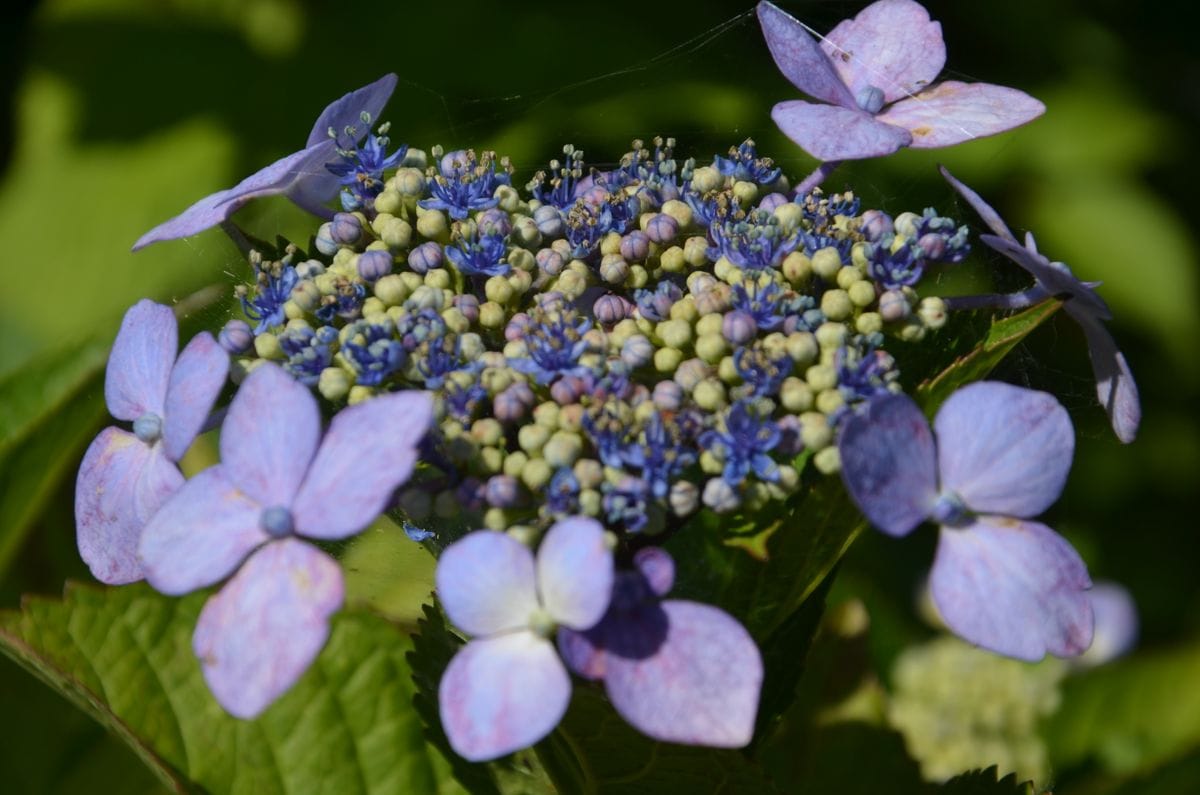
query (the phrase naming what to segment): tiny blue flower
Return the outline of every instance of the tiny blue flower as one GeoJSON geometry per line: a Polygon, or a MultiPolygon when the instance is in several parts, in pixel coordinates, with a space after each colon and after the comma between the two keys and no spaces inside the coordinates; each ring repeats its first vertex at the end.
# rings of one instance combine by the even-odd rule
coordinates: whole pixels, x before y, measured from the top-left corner
{"type": "Polygon", "coordinates": [[[503,260],[506,254],[506,246],[504,236],[496,234],[477,234],[477,236],[460,238],[455,244],[446,247],[445,254],[459,271],[465,276],[487,276],[506,275],[511,270],[511,266],[503,260]]]}
{"type": "Polygon", "coordinates": [[[725,430],[709,430],[699,436],[700,445],[723,456],[724,462],[723,479],[732,486],[740,485],[751,471],[761,480],[773,482],[779,478],[778,464],[767,454],[779,444],[781,437],[778,427],[769,417],[759,418],[750,401],[738,400],[730,409],[725,419],[725,430]]]}

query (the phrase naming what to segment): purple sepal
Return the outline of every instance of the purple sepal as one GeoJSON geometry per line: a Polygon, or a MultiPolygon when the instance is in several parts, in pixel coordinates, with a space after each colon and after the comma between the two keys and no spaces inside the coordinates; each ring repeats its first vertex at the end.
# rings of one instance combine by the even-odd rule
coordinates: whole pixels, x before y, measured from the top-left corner
{"type": "Polygon", "coordinates": [[[118,420],[133,421],[150,412],[162,418],[172,369],[178,349],[178,333],[175,315],[168,307],[143,298],[126,312],[111,351],[106,371],[105,400],[110,414],[118,420]]]}
{"type": "Polygon", "coordinates": [[[931,20],[925,8],[912,0],[880,0],[863,9],[855,18],[840,22],[821,42],[821,49],[828,57],[853,97],[872,85],[883,91],[883,102],[891,103],[927,88],[941,71],[945,63],[946,55],[940,23],[931,20]]]}
{"type": "Polygon", "coordinates": [[[200,661],[204,677],[218,702],[232,715],[246,720],[256,717],[299,679],[321,650],[329,634],[329,618],[343,602],[343,582],[340,567],[332,558],[310,545],[294,538],[271,542],[255,553],[226,585],[203,606],[193,638],[193,650],[200,661]]]}
{"type": "Polygon", "coordinates": [[[757,14],[769,51],[783,75],[805,94],[828,103],[849,108],[856,108],[854,96],[834,69],[834,65],[823,51],[803,24],[770,2],[760,2],[757,7],[757,14]]]}
{"type": "Polygon", "coordinates": [[[955,81],[946,81],[890,106],[876,116],[877,121],[902,128],[911,133],[913,148],[938,148],[996,134],[1027,123],[1045,113],[1044,104],[1021,91],[1012,88],[983,83],[968,84],[955,81]]]}
{"type": "Polygon", "coordinates": [[[329,138],[330,128],[340,137],[345,127],[351,126],[357,129],[359,139],[369,131],[362,127],[360,115],[365,112],[370,116],[372,124],[376,124],[381,112],[393,93],[398,81],[397,74],[389,73],[372,83],[346,94],[326,107],[316,121],[305,145],[311,146],[329,138]]]}
{"type": "Polygon", "coordinates": [[[1069,301],[1065,309],[1079,324],[1083,330],[1088,344],[1088,351],[1096,382],[1098,400],[1108,415],[1115,434],[1122,443],[1130,443],[1135,439],[1141,417],[1140,401],[1137,387],[1128,364],[1112,337],[1099,320],[1073,307],[1069,301]]]}
{"type": "Polygon", "coordinates": [[[929,516],[938,494],[935,449],[932,434],[923,414],[911,399],[903,395],[888,395],[870,401],[865,411],[847,416],[840,429],[838,443],[843,481],[854,500],[874,526],[893,536],[905,536],[929,516]]]}
{"type": "Polygon", "coordinates": [[[1038,661],[1047,653],[1062,657],[1078,655],[1086,650],[1092,641],[1093,616],[1091,603],[1086,592],[1091,585],[1083,560],[1067,542],[1043,524],[994,516],[979,516],[974,523],[962,529],[942,528],[930,580],[932,597],[947,626],[962,638],[994,652],[1029,661],[1038,661]]]}
{"type": "Polygon", "coordinates": [[[144,572],[137,554],[139,538],[146,523],[185,481],[177,466],[165,457],[160,446],[148,446],[132,434],[112,426],[103,430],[93,441],[86,452],[76,482],[75,507],[77,542],[81,556],[97,580],[109,584],[126,584],[142,579],[144,572]]]}
{"type": "Polygon", "coordinates": [[[911,133],[897,126],[876,121],[874,117],[860,110],[832,105],[820,105],[797,100],[778,102],[771,111],[772,118],[782,132],[812,156],[824,161],[872,158],[890,154],[912,143],[913,137],[911,133]]]}
{"type": "Polygon", "coordinates": [[[537,563],[538,590],[547,612],[560,624],[576,629],[587,629],[599,622],[610,604],[614,579],[612,550],[607,545],[603,528],[596,520],[585,517],[571,517],[556,522],[546,534],[538,550],[537,563]]]}
{"type": "Polygon", "coordinates": [[[453,624],[471,636],[485,636],[527,627],[530,616],[538,607],[533,556],[528,548],[506,534],[477,530],[446,548],[439,559],[435,575],[436,589],[444,610],[453,624]]]}
{"type": "Polygon", "coordinates": [[[1094,617],[1093,641],[1081,661],[1088,665],[1100,665],[1122,656],[1136,645],[1139,631],[1139,621],[1136,606],[1130,593],[1122,586],[1113,582],[1097,582],[1087,594],[1092,606],[1094,617]]]}
{"type": "Polygon", "coordinates": [[[180,460],[203,427],[227,377],[229,365],[229,355],[208,332],[201,332],[184,347],[171,371],[164,406],[163,444],[168,457],[174,461],[180,460]]]}
{"type": "Polygon", "coordinates": [[[452,748],[468,761],[486,761],[532,745],[551,731],[565,714],[571,695],[570,679],[552,644],[530,631],[516,632],[472,640],[452,658],[439,684],[439,709],[443,727],[452,748]]]}
{"type": "Polygon", "coordinates": [[[1049,394],[990,380],[966,385],[952,394],[940,408],[934,424],[937,438],[938,462],[942,489],[956,493],[972,511],[1028,518],[1042,513],[1059,498],[1069,473],[1074,449],[1074,433],[1067,411],[1049,394]]]}

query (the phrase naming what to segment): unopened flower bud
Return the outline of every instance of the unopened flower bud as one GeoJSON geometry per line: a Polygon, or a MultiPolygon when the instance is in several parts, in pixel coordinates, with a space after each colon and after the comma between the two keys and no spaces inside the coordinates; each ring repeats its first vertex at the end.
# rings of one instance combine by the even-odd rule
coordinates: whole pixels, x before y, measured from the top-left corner
{"type": "Polygon", "coordinates": [[[218,334],[218,341],[221,347],[228,353],[234,355],[239,355],[247,352],[254,343],[254,336],[250,327],[245,321],[238,319],[231,319],[224,326],[218,334]]]}
{"type": "Polygon", "coordinates": [[[664,213],[658,213],[651,216],[646,224],[645,233],[651,241],[661,244],[671,243],[678,234],[679,225],[675,218],[664,213]]]}
{"type": "Polygon", "coordinates": [[[369,283],[374,282],[390,273],[392,268],[393,260],[392,256],[388,251],[372,250],[359,255],[357,268],[359,276],[369,283]]]}
{"type": "Polygon", "coordinates": [[[881,294],[879,301],[879,314],[885,322],[893,323],[903,320],[909,316],[911,309],[907,299],[903,293],[897,290],[889,290],[881,294]]]}
{"type": "Polygon", "coordinates": [[[443,249],[439,244],[431,241],[421,244],[410,251],[408,257],[408,267],[413,271],[419,274],[424,274],[428,271],[442,267],[444,257],[443,249]]]}
{"type": "Polygon", "coordinates": [[[335,213],[331,223],[330,236],[335,243],[342,246],[354,246],[362,240],[364,230],[358,217],[351,213],[335,213]]]}

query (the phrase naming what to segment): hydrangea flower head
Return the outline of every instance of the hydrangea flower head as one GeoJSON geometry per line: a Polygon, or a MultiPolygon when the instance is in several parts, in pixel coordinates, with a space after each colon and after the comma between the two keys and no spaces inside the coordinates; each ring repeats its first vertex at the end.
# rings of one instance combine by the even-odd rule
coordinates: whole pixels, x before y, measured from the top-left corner
{"type": "Polygon", "coordinates": [[[284,195],[303,208],[324,215],[330,215],[320,207],[339,191],[340,177],[327,169],[326,165],[341,163],[337,140],[329,135],[332,129],[339,136],[349,129],[355,129],[355,136],[347,148],[352,149],[366,129],[356,130],[363,113],[375,119],[391,95],[399,78],[394,74],[388,74],[371,84],[345,95],[326,107],[314,125],[304,148],[288,155],[249,176],[233,187],[204,197],[180,214],[145,233],[133,246],[134,251],[156,242],[190,236],[222,223],[251,199],[271,195],[284,195]]]}
{"type": "Polygon", "coordinates": [[[959,389],[939,409],[932,432],[916,403],[902,394],[871,399],[864,411],[847,416],[838,439],[844,481],[851,496],[873,524],[890,535],[905,536],[926,518],[941,524],[938,548],[930,577],[931,596],[947,625],[964,639],[995,652],[1034,662],[1045,655],[1072,656],[1087,650],[1092,638],[1093,613],[1086,591],[1091,585],[1084,563],[1070,545],[1047,526],[1027,519],[1044,511],[1059,497],[1069,471],[1074,447],[1074,432],[1065,409],[1049,394],[984,380],[959,389]]]}
{"type": "Polygon", "coordinates": [[[322,441],[319,409],[309,390],[272,363],[263,363],[246,378],[230,406],[220,435],[221,463],[191,478],[159,511],[145,529],[139,549],[149,583],[164,594],[178,595],[217,583],[234,574],[202,610],[192,643],[212,693],[229,713],[242,718],[254,718],[296,682],[323,646],[329,631],[328,619],[343,603],[343,580],[337,561],[304,539],[339,540],[360,532],[385,509],[397,487],[408,479],[418,458],[417,446],[432,422],[432,401],[427,393],[409,391],[378,396],[337,413],[322,441]]]}
{"type": "Polygon", "coordinates": [[[176,464],[201,430],[224,383],[229,367],[229,357],[208,331],[194,337],[176,359],[178,330],[172,309],[144,299],[127,311],[111,352],[106,372],[105,397],[110,414],[119,420],[133,422],[133,433],[114,427],[104,429],[88,447],[77,478],[75,505],[77,542],[82,557],[98,580],[112,585],[142,580],[143,572],[136,550],[143,527],[184,480],[176,464]]]}
{"type": "Polygon", "coordinates": [[[1113,317],[1107,305],[1095,292],[1096,283],[1083,282],[1076,278],[1065,264],[1051,261],[1038,251],[1032,233],[1027,233],[1023,247],[996,212],[975,192],[952,176],[943,166],[940,173],[979,214],[995,234],[979,236],[984,243],[1013,261],[1033,276],[1038,283],[1034,289],[1020,296],[1019,305],[1027,305],[1051,296],[1064,299],[1063,310],[1080,325],[1084,333],[1096,382],[1098,399],[1108,415],[1114,431],[1120,441],[1128,444],[1135,438],[1141,417],[1139,394],[1128,363],[1103,323],[1113,317]]]}
{"type": "Polygon", "coordinates": [[[492,759],[536,743],[558,724],[566,710],[571,694],[571,680],[550,638],[558,625],[584,631],[599,622],[608,607],[613,585],[613,556],[600,523],[588,517],[572,517],[553,524],[541,542],[536,559],[526,546],[504,533],[474,532],[444,550],[436,572],[437,591],[450,621],[473,638],[453,657],[439,685],[439,707],[443,725],[453,750],[472,762],[492,759]]]}
{"type": "Polygon", "coordinates": [[[882,156],[904,147],[937,148],[1006,131],[1034,119],[1045,111],[1042,103],[1020,91],[990,84],[947,81],[932,85],[947,59],[940,24],[931,20],[925,8],[912,0],[878,0],[850,20],[844,20],[818,43],[803,24],[765,0],[756,8],[768,47],[782,74],[803,92],[824,104],[796,100],[777,103],[771,115],[782,132],[815,157],[826,162],[882,156]]]}
{"type": "Polygon", "coordinates": [[[619,573],[614,589],[612,603],[601,622],[586,632],[560,628],[557,641],[570,668],[586,678],[602,680],[613,706],[624,719],[650,737],[667,742],[734,748],[748,745],[753,733],[763,673],[762,659],[749,633],[733,618],[718,608],[690,601],[662,599],[674,583],[674,563],[668,553],[657,547],[644,548],[634,555],[634,570],[619,573]]]}

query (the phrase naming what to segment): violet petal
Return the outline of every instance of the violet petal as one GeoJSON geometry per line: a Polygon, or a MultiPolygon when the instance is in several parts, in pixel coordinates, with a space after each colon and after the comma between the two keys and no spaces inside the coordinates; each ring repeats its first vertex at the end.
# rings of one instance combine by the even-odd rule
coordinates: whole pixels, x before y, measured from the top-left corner
{"type": "Polygon", "coordinates": [[[857,108],[854,97],[837,73],[832,63],[803,24],[773,4],[764,0],[757,5],[757,14],[769,51],[783,75],[799,89],[811,97],[848,108],[857,108]]]}
{"type": "Polygon", "coordinates": [[[644,547],[635,553],[633,561],[635,567],[639,571],[654,594],[661,597],[669,593],[673,586],[675,577],[675,566],[672,558],[666,550],[660,547],[644,547]]]}
{"type": "Polygon", "coordinates": [[[1089,356],[1095,374],[1098,400],[1108,415],[1115,434],[1122,443],[1130,443],[1135,439],[1141,418],[1140,400],[1137,387],[1125,357],[1117,347],[1111,335],[1095,317],[1073,306],[1073,302],[1067,302],[1064,309],[1079,323],[1087,339],[1089,356]]]}
{"type": "Polygon", "coordinates": [[[152,413],[162,418],[171,370],[178,350],[178,331],[174,312],[168,307],[143,298],[126,312],[110,354],[106,372],[105,399],[110,414],[119,420],[133,421],[145,414],[152,413]]]}
{"type": "Polygon", "coordinates": [[[343,410],[334,417],[296,497],[293,510],[298,534],[321,539],[344,538],[363,529],[385,509],[395,489],[410,477],[418,456],[416,447],[428,430],[432,419],[432,400],[427,392],[410,391],[382,395],[343,410]]]}
{"type": "Polygon", "coordinates": [[[998,236],[1017,244],[1017,239],[1008,228],[997,212],[974,191],[956,178],[943,166],[939,166],[939,171],[947,181],[968,203],[984,221],[987,226],[998,236]]]}
{"type": "Polygon", "coordinates": [[[320,435],[320,417],[316,401],[306,387],[294,380],[274,363],[263,363],[247,376],[231,403],[220,434],[221,460],[228,480],[265,508],[277,506],[290,507],[314,455],[320,435]]]}
{"type": "Polygon", "coordinates": [[[862,159],[890,154],[911,143],[913,137],[907,130],[877,121],[871,115],[860,110],[828,105],[819,105],[796,100],[777,103],[772,110],[772,117],[782,132],[812,156],[823,161],[862,159]]]}
{"type": "Polygon", "coordinates": [[[848,86],[852,95],[872,86],[884,91],[884,101],[890,103],[925,89],[937,76],[945,65],[946,53],[940,23],[931,20],[925,8],[911,0],[878,0],[861,11],[854,19],[841,21],[821,42],[821,48],[834,65],[844,84],[848,86]]]}
{"type": "Polygon", "coordinates": [[[580,630],[589,629],[602,618],[611,600],[614,574],[613,554],[606,541],[604,529],[596,520],[585,517],[571,517],[557,522],[548,530],[539,547],[537,558],[537,584],[544,607],[558,623],[580,630]]]}
{"type": "Polygon", "coordinates": [[[229,357],[209,332],[202,332],[192,339],[183,349],[171,372],[164,406],[163,443],[167,456],[176,462],[182,457],[205,423],[225,382],[229,366],[229,357]]]}
{"type": "Polygon", "coordinates": [[[527,627],[531,616],[538,608],[533,555],[528,548],[505,533],[478,531],[470,533],[444,550],[438,562],[435,577],[438,596],[451,623],[471,636],[488,635],[527,627]]]}
{"type": "Polygon", "coordinates": [[[551,643],[528,630],[494,637],[472,640],[455,655],[444,673],[439,686],[439,708],[443,727],[452,748],[469,762],[490,760],[529,746],[546,736],[560,721],[569,703],[571,691],[570,679],[551,643]]]}
{"type": "Polygon", "coordinates": [[[1112,316],[1107,304],[1096,294],[1093,288],[1076,278],[1065,266],[1053,262],[1036,251],[1036,246],[1031,235],[1027,235],[1024,248],[1015,242],[989,235],[981,235],[980,240],[990,247],[1006,256],[1028,272],[1051,294],[1079,304],[1090,314],[1100,320],[1109,320],[1112,316]]]}
{"type": "Polygon", "coordinates": [[[102,430],[86,451],[76,482],[75,507],[77,542],[81,556],[97,579],[108,584],[125,584],[142,579],[144,572],[137,553],[139,539],[146,524],[185,480],[177,467],[163,455],[161,445],[148,446],[132,434],[113,426],[102,430]]]}
{"type": "Polygon", "coordinates": [[[263,506],[250,499],[229,482],[221,465],[203,471],[189,480],[162,507],[147,525],[137,548],[149,583],[163,594],[180,595],[217,582],[229,575],[253,549],[269,540],[269,535],[259,526],[263,506]]]}
{"type": "Polygon", "coordinates": [[[864,412],[848,416],[843,422],[838,442],[843,480],[851,496],[873,525],[890,535],[901,536],[910,532],[928,516],[937,498],[936,458],[932,433],[921,411],[911,399],[903,395],[890,395],[871,400],[864,412]]]}
{"type": "MultiPolygon", "coordinates": [[[[625,720],[648,736],[662,741],[737,749],[748,744],[753,734],[763,673],[761,655],[749,634],[734,618],[714,607],[689,601],[669,600],[654,608],[666,616],[667,634],[655,651],[647,656],[624,656],[608,648],[604,681],[612,704],[625,720]]],[[[644,609],[637,614],[650,614],[644,609]]]]}
{"type": "Polygon", "coordinates": [[[1018,127],[1042,115],[1046,109],[1043,103],[1016,89],[990,84],[946,81],[885,108],[876,116],[877,120],[906,129],[912,134],[911,146],[915,148],[933,148],[947,146],[992,135],[1018,127]]]}
{"type": "Polygon", "coordinates": [[[992,381],[981,381],[962,387],[946,400],[935,419],[941,487],[958,495],[972,511],[1030,518],[1044,511],[1059,498],[1070,469],[1074,447],[1074,433],[1068,414],[1051,394],[992,381]]]}
{"type": "Polygon", "coordinates": [[[343,603],[343,582],[340,567],[331,557],[305,542],[290,538],[271,542],[250,557],[237,574],[203,606],[193,638],[193,651],[199,659],[206,682],[219,703],[235,718],[254,719],[298,680],[318,655],[329,634],[329,618],[343,603]]]}
{"type": "Polygon", "coordinates": [[[559,627],[557,634],[557,646],[561,657],[569,670],[584,678],[594,681],[602,679],[605,673],[607,656],[605,650],[596,640],[605,626],[603,620],[598,626],[589,631],[578,631],[565,627],[559,627]]]}
{"type": "Polygon", "coordinates": [[[946,624],[959,636],[988,650],[1027,661],[1037,661],[1047,653],[1059,656],[1074,656],[1088,649],[1093,631],[1092,607],[1085,590],[1091,586],[1085,565],[1073,548],[1060,536],[1043,524],[994,516],[983,516],[965,529],[942,528],[930,580],[933,599],[946,624]]]}
{"type": "Polygon", "coordinates": [[[381,112],[395,89],[398,79],[397,74],[389,73],[372,83],[348,93],[331,103],[324,109],[312,128],[306,144],[310,146],[329,139],[328,132],[331,128],[340,136],[346,126],[353,126],[359,129],[360,137],[370,131],[363,128],[360,116],[364,112],[370,115],[372,124],[377,124],[381,112]]]}

